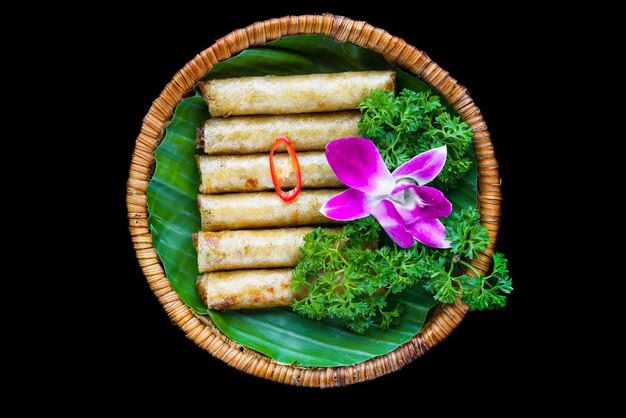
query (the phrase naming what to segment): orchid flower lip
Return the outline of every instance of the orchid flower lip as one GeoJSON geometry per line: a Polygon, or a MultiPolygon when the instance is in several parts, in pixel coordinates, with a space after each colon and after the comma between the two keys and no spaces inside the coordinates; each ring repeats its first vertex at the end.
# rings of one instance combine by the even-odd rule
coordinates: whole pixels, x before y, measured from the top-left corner
{"type": "Polygon", "coordinates": [[[447,248],[449,243],[445,238],[445,228],[438,218],[449,216],[452,206],[440,190],[425,185],[435,178],[444,166],[447,154],[447,146],[432,149],[417,155],[390,173],[374,143],[365,138],[343,138],[330,142],[326,147],[326,157],[337,178],[350,188],[334,196],[321,207],[320,211],[323,215],[332,219],[345,221],[362,218],[371,214],[377,219],[387,234],[402,248],[408,248],[416,240],[426,245],[438,248],[447,248]]]}

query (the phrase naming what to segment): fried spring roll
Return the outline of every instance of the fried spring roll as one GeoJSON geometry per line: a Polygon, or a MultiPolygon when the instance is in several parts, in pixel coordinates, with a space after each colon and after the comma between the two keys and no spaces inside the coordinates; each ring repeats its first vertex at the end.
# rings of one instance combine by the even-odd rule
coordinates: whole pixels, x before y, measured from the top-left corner
{"type": "Polygon", "coordinates": [[[341,189],[322,189],[318,190],[302,190],[295,200],[289,203],[283,202],[275,192],[237,193],[217,195],[198,195],[198,203],[203,231],[217,231],[231,229],[295,226],[330,223],[334,222],[322,215],[319,210],[323,204],[333,196],[341,191],[341,189]]]}
{"type": "MultiPolygon", "coordinates": [[[[207,194],[215,193],[261,191],[274,189],[269,167],[269,156],[265,154],[257,154],[253,155],[231,156],[196,156],[201,180],[200,193],[207,194]]],[[[344,186],[337,178],[327,162],[324,152],[304,152],[296,154],[300,167],[302,184],[302,188],[318,188],[341,187],[344,186]]],[[[296,186],[296,175],[292,168],[291,161],[288,154],[275,154],[274,158],[278,179],[284,179],[280,184],[285,191],[296,186]]]]}
{"type": "Polygon", "coordinates": [[[205,273],[197,278],[196,286],[200,296],[209,309],[222,310],[231,309],[266,308],[291,305],[295,296],[290,287],[292,269],[262,270],[239,270],[223,272],[205,273]]]}
{"type": "Polygon", "coordinates": [[[194,235],[194,241],[198,254],[198,268],[200,272],[205,272],[225,270],[291,267],[296,265],[300,254],[299,249],[304,243],[304,236],[315,229],[311,227],[294,228],[224,231],[216,232],[199,232],[194,235]]]}
{"type": "Polygon", "coordinates": [[[329,113],[284,115],[272,116],[244,116],[210,119],[197,128],[197,145],[210,155],[221,155],[244,154],[268,152],[278,136],[284,136],[288,138],[296,151],[323,151],[327,143],[335,139],[358,136],[358,130],[357,123],[361,117],[360,111],[343,111],[329,113]]]}
{"type": "Polygon", "coordinates": [[[357,109],[362,99],[369,95],[372,89],[395,90],[395,71],[361,71],[329,74],[318,74],[283,76],[247,77],[205,81],[199,83],[199,85],[212,117],[259,114],[282,114],[335,111],[340,110],[357,109]]]}

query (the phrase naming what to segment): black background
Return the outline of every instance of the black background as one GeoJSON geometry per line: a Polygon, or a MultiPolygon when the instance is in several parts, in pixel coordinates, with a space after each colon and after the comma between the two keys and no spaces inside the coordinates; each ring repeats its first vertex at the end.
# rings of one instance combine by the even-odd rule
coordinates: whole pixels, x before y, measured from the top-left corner
{"type": "Polygon", "coordinates": [[[104,298],[96,342],[80,347],[93,355],[83,362],[93,379],[113,379],[111,395],[141,398],[143,393],[157,393],[169,384],[166,397],[206,395],[208,399],[236,390],[251,396],[269,391],[280,399],[367,400],[387,402],[393,396],[413,402],[438,396],[449,398],[442,406],[446,408],[464,400],[493,396],[498,390],[514,384],[529,372],[527,357],[536,349],[525,344],[532,323],[526,319],[532,267],[526,264],[527,251],[521,242],[527,231],[514,207],[523,207],[522,182],[516,183],[514,173],[524,170],[519,157],[523,152],[526,132],[520,128],[524,114],[520,100],[527,92],[519,77],[523,70],[521,56],[532,48],[525,38],[530,28],[512,23],[508,18],[485,20],[480,10],[472,8],[448,10],[448,6],[442,6],[442,18],[436,21],[414,12],[401,13],[357,7],[326,6],[319,2],[299,2],[297,6],[282,8],[265,6],[259,10],[233,5],[231,11],[189,10],[179,16],[164,9],[160,17],[115,15],[106,26],[96,26],[91,57],[105,76],[99,80],[104,97],[101,104],[101,118],[114,121],[114,129],[104,128],[95,133],[103,136],[98,152],[107,165],[99,184],[104,196],[101,236],[105,239],[106,262],[98,273],[107,279],[107,287],[121,288],[113,300],[104,298]],[[324,391],[280,385],[240,373],[195,346],[169,319],[148,286],[136,260],[128,232],[125,203],[125,188],[132,151],[143,118],[151,104],[178,69],[222,35],[256,21],[283,15],[332,12],[381,27],[421,49],[466,87],[482,112],[491,132],[500,166],[504,196],[503,213],[498,249],[508,256],[515,289],[507,307],[499,311],[470,313],[459,327],[443,343],[401,370],[373,381],[344,388],[324,391]]]}

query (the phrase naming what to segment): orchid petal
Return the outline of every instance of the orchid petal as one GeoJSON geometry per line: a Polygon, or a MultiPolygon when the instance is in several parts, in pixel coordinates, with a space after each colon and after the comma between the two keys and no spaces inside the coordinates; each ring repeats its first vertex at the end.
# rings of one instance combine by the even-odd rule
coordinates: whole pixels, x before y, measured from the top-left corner
{"type": "Polygon", "coordinates": [[[409,224],[414,222],[418,218],[427,218],[434,219],[448,216],[452,209],[452,205],[442,192],[437,189],[427,186],[418,186],[411,184],[401,184],[394,189],[391,194],[392,200],[405,223],[409,224]]]}
{"type": "Polygon", "coordinates": [[[388,195],[395,185],[395,181],[386,166],[373,142],[363,138],[343,138],[331,142],[326,145],[326,157],[330,166],[339,180],[347,186],[372,195],[388,195]]]}
{"type": "Polygon", "coordinates": [[[391,201],[383,199],[374,207],[371,213],[378,221],[382,227],[392,240],[398,244],[401,248],[407,248],[414,244],[414,238],[407,230],[402,218],[391,201]]]}
{"type": "Polygon", "coordinates": [[[404,178],[410,178],[414,180],[420,185],[426,184],[433,180],[441,171],[446,161],[447,155],[447,148],[444,144],[443,146],[436,148],[430,150],[419,154],[396,169],[392,174],[394,179],[398,180],[404,178]]]}
{"type": "Polygon", "coordinates": [[[445,239],[446,231],[444,225],[437,219],[419,218],[413,223],[406,226],[408,230],[416,240],[422,243],[422,244],[436,248],[450,248],[450,241],[445,239]]]}
{"type": "Polygon", "coordinates": [[[365,193],[355,189],[348,189],[334,196],[330,199],[320,208],[320,212],[325,216],[331,219],[337,220],[346,221],[362,218],[369,215],[373,207],[377,204],[380,199],[373,198],[365,193]]]}

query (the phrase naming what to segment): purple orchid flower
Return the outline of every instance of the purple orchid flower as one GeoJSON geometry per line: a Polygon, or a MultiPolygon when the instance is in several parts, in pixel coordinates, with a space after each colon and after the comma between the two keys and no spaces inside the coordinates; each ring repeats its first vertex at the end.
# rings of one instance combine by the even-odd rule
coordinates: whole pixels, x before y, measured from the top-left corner
{"type": "Polygon", "coordinates": [[[424,185],[431,181],[439,174],[445,163],[447,155],[446,145],[419,154],[390,173],[374,143],[364,138],[343,138],[330,142],[326,147],[326,158],[338,179],[350,188],[336,195],[324,204],[320,210],[323,215],[334,220],[348,221],[365,217],[371,214],[375,217],[392,240],[403,248],[408,248],[417,240],[423,244],[437,248],[449,248],[450,242],[445,239],[445,228],[438,218],[447,217],[452,209],[452,205],[438,189],[424,185]]]}

